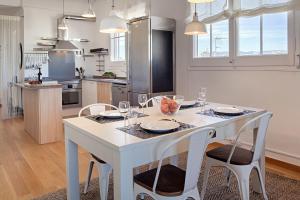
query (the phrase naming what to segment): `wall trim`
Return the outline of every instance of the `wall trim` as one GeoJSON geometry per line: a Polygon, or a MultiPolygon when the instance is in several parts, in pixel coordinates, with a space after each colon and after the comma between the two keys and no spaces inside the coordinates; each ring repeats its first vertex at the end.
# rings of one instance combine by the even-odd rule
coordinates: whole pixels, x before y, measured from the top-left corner
{"type": "Polygon", "coordinates": [[[288,72],[300,72],[300,68],[297,66],[258,66],[248,67],[250,66],[244,67],[225,66],[211,66],[207,67],[201,66],[191,66],[187,68],[189,72],[190,71],[269,71],[288,72]]]}

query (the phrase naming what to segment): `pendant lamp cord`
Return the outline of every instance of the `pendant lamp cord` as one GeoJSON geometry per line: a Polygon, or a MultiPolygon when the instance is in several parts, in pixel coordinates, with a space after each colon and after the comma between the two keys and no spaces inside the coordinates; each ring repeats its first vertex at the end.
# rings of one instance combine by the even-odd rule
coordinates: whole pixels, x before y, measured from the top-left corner
{"type": "Polygon", "coordinates": [[[63,18],[64,16],[64,0],[63,1],[63,18]]]}
{"type": "Polygon", "coordinates": [[[115,4],[114,0],[112,0],[112,10],[114,10],[115,6],[115,5],[114,2],[115,4]]]}
{"type": "Polygon", "coordinates": [[[92,5],[91,0],[88,0],[89,7],[90,11],[92,9],[92,5]]]}
{"type": "Polygon", "coordinates": [[[194,16],[197,16],[197,3],[195,3],[195,9],[194,16]]]}

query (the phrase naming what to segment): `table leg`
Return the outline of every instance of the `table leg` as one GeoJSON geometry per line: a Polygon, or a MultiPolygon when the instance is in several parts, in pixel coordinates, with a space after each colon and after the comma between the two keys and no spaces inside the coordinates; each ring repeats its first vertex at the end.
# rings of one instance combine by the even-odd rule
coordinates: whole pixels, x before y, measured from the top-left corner
{"type": "Polygon", "coordinates": [[[114,199],[117,200],[132,200],[136,198],[134,198],[133,189],[133,168],[130,163],[130,156],[126,156],[125,154],[121,155],[119,154],[121,153],[116,153],[114,156],[113,172],[114,188],[114,199]]]}
{"type": "MultiPolygon", "coordinates": [[[[264,181],[263,181],[265,184],[265,145],[264,143],[263,148],[261,158],[259,162],[261,171],[262,173],[262,177],[264,181]]],[[[256,170],[255,171],[255,175],[253,183],[254,184],[253,187],[254,191],[258,193],[262,193],[261,185],[260,183],[258,174],[256,170]]],[[[255,144],[257,136],[258,130],[258,128],[255,128],[253,134],[254,132],[253,139],[253,144],[255,144]]]]}
{"type": "Polygon", "coordinates": [[[78,148],[77,144],[70,140],[66,138],[65,140],[66,158],[67,186],[67,199],[70,200],[80,200],[80,188],[79,183],[78,164],[78,148]]]}

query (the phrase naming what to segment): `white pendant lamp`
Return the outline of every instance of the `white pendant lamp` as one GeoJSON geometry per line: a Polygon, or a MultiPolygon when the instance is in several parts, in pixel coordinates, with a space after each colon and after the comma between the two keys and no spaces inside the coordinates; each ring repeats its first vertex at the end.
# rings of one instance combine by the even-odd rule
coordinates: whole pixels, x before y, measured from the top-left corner
{"type": "Polygon", "coordinates": [[[94,10],[92,9],[92,5],[91,0],[88,0],[88,4],[89,6],[88,10],[84,13],[83,12],[82,17],[89,18],[95,18],[96,16],[94,10]]]}
{"type": "Polygon", "coordinates": [[[58,29],[63,30],[67,30],[68,28],[66,20],[64,16],[64,0],[63,1],[63,17],[60,21],[59,26],[58,24],[58,29]]]}
{"type": "Polygon", "coordinates": [[[195,12],[193,18],[193,20],[189,23],[186,25],[185,32],[184,34],[189,35],[202,35],[207,34],[207,32],[206,25],[202,22],[200,22],[198,18],[196,6],[198,4],[195,4],[195,12]]]}
{"type": "Polygon", "coordinates": [[[114,9],[114,0],[112,0],[112,11],[111,11],[109,16],[104,18],[101,22],[100,25],[100,30],[98,30],[102,33],[123,33],[128,31],[127,26],[127,21],[117,16],[116,12],[114,9]]]}
{"type": "Polygon", "coordinates": [[[209,3],[214,1],[216,0],[188,0],[188,2],[193,3],[209,3]]]}

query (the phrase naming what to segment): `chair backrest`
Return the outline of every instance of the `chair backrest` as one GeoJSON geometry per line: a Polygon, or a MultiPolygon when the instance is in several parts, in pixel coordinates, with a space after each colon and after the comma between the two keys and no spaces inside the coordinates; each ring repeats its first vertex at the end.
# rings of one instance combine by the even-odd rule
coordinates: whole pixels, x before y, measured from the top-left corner
{"type": "Polygon", "coordinates": [[[91,116],[92,115],[97,115],[102,112],[106,110],[107,107],[110,108],[117,110],[119,109],[115,106],[109,104],[101,103],[95,103],[97,104],[92,104],[84,107],[79,111],[78,115],[80,118],[82,114],[85,110],[89,110],[91,116]]]}
{"type": "Polygon", "coordinates": [[[227,163],[230,163],[230,161],[237,145],[238,145],[239,139],[241,135],[241,133],[250,128],[253,129],[253,127],[257,127],[258,129],[255,143],[253,145],[254,154],[253,155],[252,162],[257,161],[260,159],[263,151],[265,140],[267,130],[270,119],[273,115],[272,113],[268,112],[267,112],[252,119],[247,122],[241,127],[236,136],[233,147],[232,147],[229,158],[228,157],[227,163]]]}
{"type": "Polygon", "coordinates": [[[153,97],[149,99],[148,100],[146,103],[146,107],[149,107],[149,103],[150,105],[150,102],[153,107],[159,104],[159,103],[162,98],[162,96],[156,96],[154,97],[153,97]]]}
{"type": "Polygon", "coordinates": [[[184,140],[188,140],[188,150],[187,165],[185,180],[184,193],[190,190],[195,188],[197,185],[203,159],[206,148],[209,141],[213,136],[215,132],[215,129],[211,127],[204,128],[198,129],[175,140],[162,149],[162,151],[158,152],[159,163],[154,183],[152,190],[155,193],[156,188],[158,179],[162,164],[163,159],[165,159],[167,153],[171,148],[184,140]]]}

